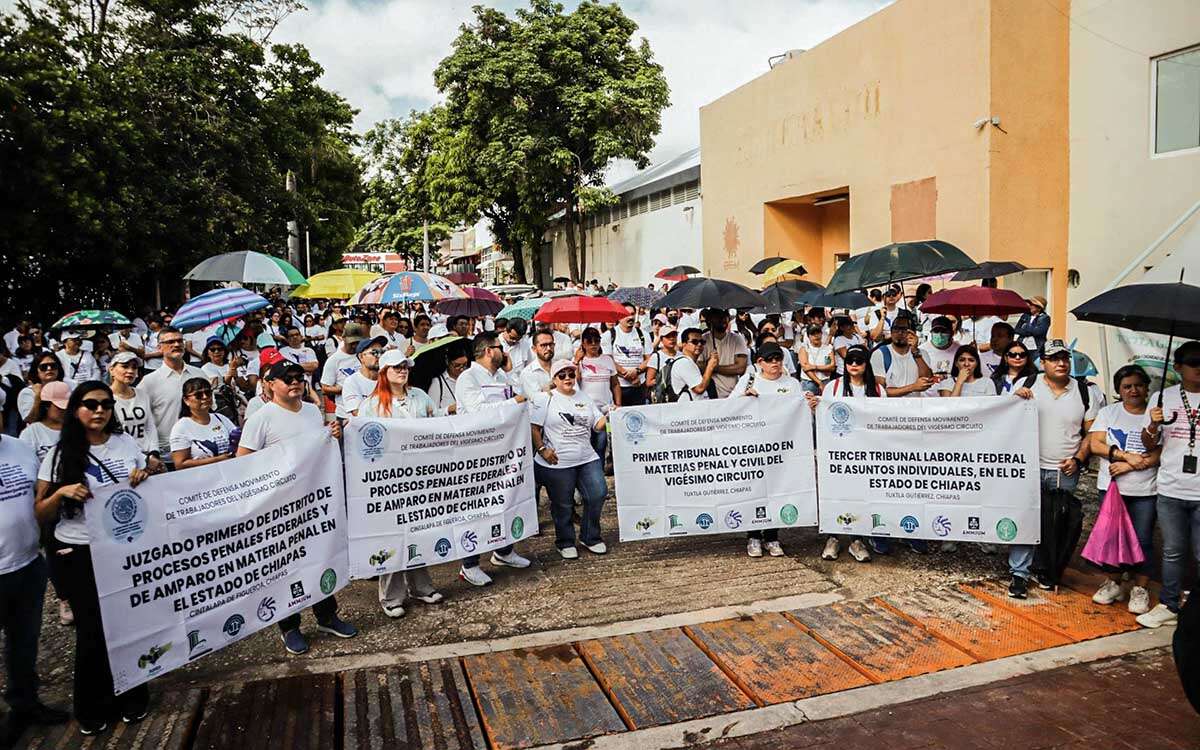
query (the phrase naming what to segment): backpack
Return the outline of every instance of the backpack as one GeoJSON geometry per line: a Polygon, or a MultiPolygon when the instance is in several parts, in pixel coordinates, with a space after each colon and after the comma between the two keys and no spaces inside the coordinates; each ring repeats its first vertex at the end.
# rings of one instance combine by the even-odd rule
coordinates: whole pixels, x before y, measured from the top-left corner
{"type": "MultiPolygon", "coordinates": [[[[1090,383],[1085,376],[1077,376],[1071,379],[1076,381],[1077,387],[1084,410],[1085,414],[1090,408],[1090,383]]],[[[1038,378],[1043,373],[1038,372],[1027,376],[1020,387],[1031,388],[1038,378]]],[[[999,387],[1000,380],[996,380],[998,387],[999,387]]]]}
{"type": "Polygon", "coordinates": [[[873,356],[876,351],[881,351],[884,366],[883,373],[885,375],[889,372],[893,361],[893,353],[890,346],[890,342],[885,340],[874,347],[870,352],[870,356],[873,356]]]}
{"type": "Polygon", "coordinates": [[[679,400],[681,394],[673,392],[670,382],[674,363],[681,355],[677,356],[667,360],[658,372],[654,388],[651,394],[651,399],[652,403],[673,403],[679,400]]]}
{"type": "Polygon", "coordinates": [[[234,388],[225,383],[221,383],[213,389],[213,398],[215,407],[213,411],[226,417],[235,425],[240,424],[240,409],[244,408],[246,401],[234,388]]]}

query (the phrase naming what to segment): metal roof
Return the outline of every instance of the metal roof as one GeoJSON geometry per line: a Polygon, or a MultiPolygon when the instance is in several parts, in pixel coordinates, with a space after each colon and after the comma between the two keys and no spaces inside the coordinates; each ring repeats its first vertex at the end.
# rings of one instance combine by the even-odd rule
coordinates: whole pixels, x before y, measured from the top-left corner
{"type": "Polygon", "coordinates": [[[627,178],[609,186],[614,194],[627,201],[698,179],[701,171],[700,150],[698,146],[666,161],[651,166],[627,178]]]}

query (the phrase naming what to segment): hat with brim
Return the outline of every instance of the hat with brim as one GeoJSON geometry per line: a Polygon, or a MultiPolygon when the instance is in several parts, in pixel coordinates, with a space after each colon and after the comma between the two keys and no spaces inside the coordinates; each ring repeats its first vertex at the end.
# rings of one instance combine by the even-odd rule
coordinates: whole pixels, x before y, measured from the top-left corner
{"type": "Polygon", "coordinates": [[[369,329],[361,323],[350,322],[346,324],[342,335],[343,341],[354,344],[368,337],[369,335],[369,329]]]}
{"type": "Polygon", "coordinates": [[[1064,354],[1070,354],[1070,350],[1062,340],[1055,339],[1046,342],[1042,357],[1044,359],[1049,359],[1064,354]]]}
{"type": "Polygon", "coordinates": [[[558,374],[564,370],[568,370],[576,371],[577,367],[573,360],[567,359],[556,359],[552,365],[550,372],[551,378],[555,378],[558,374]]]}
{"type": "Polygon", "coordinates": [[[1035,305],[1039,307],[1043,310],[1045,310],[1047,305],[1047,301],[1045,297],[1039,295],[1035,295],[1028,298],[1028,302],[1035,305]]]}
{"type": "Polygon", "coordinates": [[[67,408],[71,392],[71,386],[62,381],[53,381],[43,385],[40,394],[41,400],[49,402],[62,409],[67,408]]]}
{"type": "Polygon", "coordinates": [[[783,357],[783,350],[777,343],[767,342],[757,349],[755,356],[755,360],[764,360],[770,357],[777,356],[783,357]]]}
{"type": "Polygon", "coordinates": [[[359,341],[356,347],[356,354],[361,354],[366,351],[374,345],[386,346],[388,342],[387,338],[381,336],[377,337],[371,338],[366,338],[359,341]]]}
{"type": "Polygon", "coordinates": [[[141,360],[134,352],[128,351],[122,351],[113,356],[110,362],[110,366],[119,364],[134,363],[140,366],[141,360]]]}
{"type": "Polygon", "coordinates": [[[388,367],[395,367],[400,366],[413,367],[414,360],[406,356],[399,349],[392,349],[385,352],[379,359],[379,366],[381,370],[388,367]]]}
{"type": "Polygon", "coordinates": [[[664,338],[670,336],[677,336],[678,329],[674,326],[668,324],[660,327],[658,332],[659,338],[664,338]]]}

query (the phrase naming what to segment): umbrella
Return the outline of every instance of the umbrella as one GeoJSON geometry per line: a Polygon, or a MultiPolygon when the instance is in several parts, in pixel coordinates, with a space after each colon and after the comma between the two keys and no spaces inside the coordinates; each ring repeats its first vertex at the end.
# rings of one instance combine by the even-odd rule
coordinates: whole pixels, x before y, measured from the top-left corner
{"type": "Polygon", "coordinates": [[[1026,267],[1022,264],[1017,262],[993,261],[986,261],[979,264],[977,268],[960,271],[951,278],[952,281],[973,281],[999,277],[1025,271],[1026,267]]]}
{"type": "Polygon", "coordinates": [[[950,272],[977,268],[977,264],[960,249],[949,243],[937,240],[895,243],[853,256],[834,273],[828,284],[828,290],[833,293],[857,290],[950,272]]]}
{"type": "Polygon", "coordinates": [[[499,296],[492,292],[478,287],[462,287],[463,292],[468,296],[464,299],[446,299],[435,302],[434,305],[438,312],[447,315],[465,315],[471,317],[481,317],[495,314],[505,306],[499,296]]]}
{"type": "Polygon", "coordinates": [[[764,296],[742,285],[725,280],[699,277],[684,280],[675,285],[659,302],[659,306],[674,309],[684,308],[697,309],[712,307],[726,309],[732,308],[743,309],[765,306],[769,303],[764,296]]]}
{"type": "Polygon", "coordinates": [[[777,283],[764,287],[760,293],[769,301],[767,305],[751,309],[750,312],[760,314],[786,313],[801,310],[808,304],[806,300],[813,293],[824,293],[824,287],[812,282],[800,280],[792,280],[777,283]]]}
{"type": "Polygon", "coordinates": [[[550,323],[614,323],[629,316],[629,313],[622,304],[604,297],[575,296],[554,299],[539,308],[534,316],[534,321],[550,323]]]}
{"type": "Polygon", "coordinates": [[[762,259],[756,262],[749,270],[750,273],[757,274],[762,274],[769,268],[777,263],[784,261],[789,259],[779,256],[770,256],[762,259]]]}
{"type": "Polygon", "coordinates": [[[1021,296],[1013,290],[974,286],[939,291],[929,296],[921,306],[921,312],[927,314],[964,316],[993,315],[1001,317],[1028,312],[1029,306],[1021,296]]]}
{"type": "Polygon", "coordinates": [[[762,274],[764,284],[772,283],[780,277],[789,274],[803,275],[806,271],[800,261],[793,259],[787,259],[773,265],[762,274]]]}
{"type": "Polygon", "coordinates": [[[378,278],[366,285],[350,298],[347,304],[354,305],[377,304],[387,304],[420,301],[438,301],[444,299],[467,299],[466,293],[454,283],[441,276],[422,272],[400,272],[378,278]]]}
{"type": "Polygon", "coordinates": [[[456,341],[465,340],[461,337],[456,335],[447,335],[416,348],[413,355],[414,359],[445,346],[456,341]]]}
{"type": "Polygon", "coordinates": [[[534,315],[541,306],[551,301],[552,298],[546,297],[536,297],[522,300],[521,300],[506,307],[497,312],[495,317],[500,318],[520,318],[528,321],[532,319],[534,315]]]}
{"type": "Polygon", "coordinates": [[[686,279],[689,275],[701,273],[698,269],[689,265],[679,265],[661,269],[654,277],[670,281],[680,281],[686,279]]]}
{"type": "Polygon", "coordinates": [[[123,315],[117,312],[109,310],[80,310],[63,316],[50,327],[54,329],[70,329],[93,328],[112,326],[118,327],[131,326],[131,321],[123,315]]]}
{"type": "Polygon", "coordinates": [[[461,285],[478,283],[481,279],[475,272],[454,272],[446,274],[445,278],[454,283],[461,285]]]}
{"type": "Polygon", "coordinates": [[[315,274],[308,279],[305,284],[293,292],[292,297],[315,299],[348,299],[364,286],[378,278],[380,274],[370,271],[347,268],[343,268],[315,274]]]}
{"type": "Polygon", "coordinates": [[[452,345],[466,349],[468,360],[471,356],[469,341],[456,335],[447,335],[418,347],[413,354],[414,364],[410,378],[413,385],[424,390],[428,390],[434,380],[446,371],[445,347],[452,345]],[[437,356],[433,356],[433,352],[437,352],[437,356]]]}
{"type": "MultiPolygon", "coordinates": [[[[1071,311],[1078,320],[1142,332],[1168,335],[1167,355],[1164,359],[1162,382],[1165,388],[1173,341],[1176,335],[1192,340],[1200,339],[1200,287],[1184,283],[1182,270],[1179,282],[1133,284],[1112,289],[1089,300],[1071,311]]],[[[1160,388],[1158,402],[1161,408],[1163,395],[1160,388]]]]}
{"type": "Polygon", "coordinates": [[[608,299],[624,304],[631,304],[636,307],[648,309],[658,307],[660,301],[664,295],[663,292],[640,286],[633,287],[622,287],[615,290],[608,295],[608,299]]]}
{"type": "Polygon", "coordinates": [[[557,276],[559,277],[554,277],[552,281],[555,283],[570,283],[571,279],[567,277],[561,276],[557,276]]]}
{"type": "Polygon", "coordinates": [[[242,283],[271,284],[298,286],[305,283],[305,278],[298,270],[285,260],[266,254],[250,251],[237,251],[209,257],[189,271],[183,278],[190,280],[217,281],[234,281],[242,283]]]}
{"type": "Polygon", "coordinates": [[[265,298],[246,289],[235,287],[212,290],[189,300],[175,312],[172,322],[174,326],[183,329],[197,329],[217,321],[237,317],[266,307],[270,304],[265,298]]]}
{"type": "Polygon", "coordinates": [[[806,300],[810,306],[831,309],[858,309],[871,306],[872,302],[868,296],[858,291],[853,291],[837,293],[829,293],[827,289],[824,293],[812,293],[806,300]]]}

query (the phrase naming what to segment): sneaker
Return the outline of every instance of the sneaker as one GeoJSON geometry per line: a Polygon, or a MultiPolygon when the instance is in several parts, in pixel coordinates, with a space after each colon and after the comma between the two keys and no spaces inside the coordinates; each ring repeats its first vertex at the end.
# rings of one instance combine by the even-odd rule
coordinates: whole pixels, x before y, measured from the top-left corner
{"type": "Polygon", "coordinates": [[[1056,588],[1056,584],[1048,577],[1043,574],[1036,574],[1035,577],[1036,584],[1040,590],[1052,590],[1056,588]]]}
{"type": "Polygon", "coordinates": [[[492,565],[511,567],[521,569],[528,568],[531,564],[530,560],[513,551],[505,555],[493,551],[491,558],[492,565]]]}
{"type": "Polygon", "coordinates": [[[295,655],[300,655],[306,653],[309,649],[309,644],[302,634],[298,629],[293,629],[281,634],[281,639],[285,646],[286,651],[290,654],[295,655]]]}
{"type": "Polygon", "coordinates": [[[74,615],[69,603],[64,600],[60,600],[58,606],[59,617],[60,625],[65,626],[69,626],[74,624],[74,615]]]}
{"type": "Polygon", "coordinates": [[[1166,625],[1176,624],[1178,618],[1177,613],[1173,612],[1164,604],[1160,603],[1148,612],[1137,616],[1136,621],[1145,628],[1157,628],[1166,625]]]}
{"type": "Polygon", "coordinates": [[[832,536],[827,539],[821,555],[822,559],[831,561],[837,558],[839,551],[839,541],[836,536],[832,536]]]}
{"type": "Polygon", "coordinates": [[[102,720],[85,720],[77,719],[80,733],[86,736],[93,736],[101,733],[107,730],[108,726],[106,722],[102,720]]]}
{"type": "Polygon", "coordinates": [[[892,547],[891,539],[884,537],[868,537],[866,545],[870,547],[870,551],[878,555],[886,555],[890,554],[892,547]]]}
{"type": "Polygon", "coordinates": [[[860,539],[854,539],[848,547],[849,554],[858,562],[867,562],[872,558],[866,546],[860,539]]]}
{"type": "Polygon", "coordinates": [[[428,594],[422,595],[415,595],[415,598],[427,604],[436,604],[442,602],[444,598],[441,592],[433,591],[428,594]]]}
{"type": "Polygon", "coordinates": [[[470,567],[462,566],[459,572],[459,578],[475,586],[485,586],[492,583],[492,578],[477,566],[470,567]]]}
{"type": "Polygon", "coordinates": [[[1028,596],[1028,580],[1021,576],[1013,576],[1008,589],[1008,597],[1016,599],[1026,599],[1028,596]]]}
{"type": "Polygon", "coordinates": [[[944,553],[953,553],[958,550],[958,546],[957,542],[951,541],[943,541],[940,545],[940,551],[944,553]]]}
{"type": "Polygon", "coordinates": [[[142,721],[149,713],[148,707],[143,707],[131,711],[122,713],[122,721],[127,724],[133,724],[142,721]]]}
{"type": "Polygon", "coordinates": [[[982,552],[989,555],[997,554],[998,549],[997,545],[989,543],[982,543],[979,545],[982,552]]]}
{"type": "Polygon", "coordinates": [[[781,545],[778,541],[771,541],[766,543],[766,548],[769,555],[775,557],[781,557],[785,555],[781,545]]]}
{"type": "Polygon", "coordinates": [[[606,545],[602,540],[594,544],[586,544],[584,545],[588,550],[594,554],[602,555],[607,553],[607,549],[606,545]]]}
{"type": "Polygon", "coordinates": [[[762,544],[761,540],[752,538],[747,540],[747,553],[750,558],[761,558],[763,554],[762,551],[762,544]]]}
{"type": "Polygon", "coordinates": [[[387,617],[394,619],[399,619],[405,615],[405,611],[402,605],[389,605],[385,604],[380,606],[387,617]]]}
{"type": "Polygon", "coordinates": [[[1144,587],[1134,585],[1129,593],[1128,611],[1136,615],[1141,615],[1147,613],[1150,609],[1150,598],[1148,590],[1144,587]]]}
{"type": "Polygon", "coordinates": [[[340,638],[347,639],[357,636],[359,632],[355,626],[345,621],[334,615],[331,619],[323,623],[318,621],[317,630],[340,638]]]}
{"type": "Polygon", "coordinates": [[[558,551],[561,557],[566,560],[574,560],[578,558],[578,550],[573,546],[568,547],[558,548],[558,551]]]}
{"type": "Polygon", "coordinates": [[[1102,586],[1096,591],[1092,598],[1093,602],[1103,605],[1109,605],[1115,602],[1124,600],[1124,593],[1120,585],[1111,580],[1106,580],[1102,586]]]}

